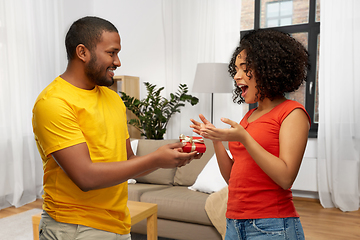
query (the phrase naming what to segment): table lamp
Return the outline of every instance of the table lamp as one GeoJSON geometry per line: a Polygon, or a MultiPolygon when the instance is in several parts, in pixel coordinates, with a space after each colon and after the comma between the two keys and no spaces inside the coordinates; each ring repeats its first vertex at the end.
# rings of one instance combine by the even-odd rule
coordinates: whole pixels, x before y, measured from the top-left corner
{"type": "Polygon", "coordinates": [[[228,63],[198,63],[197,66],[194,82],[192,91],[199,93],[211,93],[211,123],[213,123],[213,93],[231,93],[234,86],[234,81],[231,77],[228,71],[228,63]]]}

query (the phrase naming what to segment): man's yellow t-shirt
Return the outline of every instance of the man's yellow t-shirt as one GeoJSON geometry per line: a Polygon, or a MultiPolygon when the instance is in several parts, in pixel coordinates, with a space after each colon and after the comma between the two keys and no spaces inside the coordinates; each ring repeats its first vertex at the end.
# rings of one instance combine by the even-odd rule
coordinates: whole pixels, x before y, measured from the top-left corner
{"type": "Polygon", "coordinates": [[[127,206],[128,193],[127,182],[111,187],[84,192],[78,188],[54,160],[51,153],[86,141],[92,162],[115,162],[127,160],[126,141],[129,137],[126,120],[126,108],[118,94],[106,87],[97,86],[91,90],[80,89],[65,81],[61,77],[57,77],[48,87],[43,90],[36,100],[33,110],[33,129],[36,141],[43,163],[44,177],[43,181],[44,191],[44,202],[43,207],[52,218],[60,222],[83,225],[120,234],[126,234],[130,233],[131,220],[127,206]]]}

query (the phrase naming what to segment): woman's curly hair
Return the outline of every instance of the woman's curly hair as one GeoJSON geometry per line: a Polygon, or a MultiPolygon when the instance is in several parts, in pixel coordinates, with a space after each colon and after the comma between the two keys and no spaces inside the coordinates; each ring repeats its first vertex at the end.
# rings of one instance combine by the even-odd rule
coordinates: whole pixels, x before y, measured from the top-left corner
{"type": "MultiPolygon", "coordinates": [[[[246,50],[246,73],[250,78],[255,77],[260,96],[260,101],[266,98],[273,100],[284,95],[285,93],[297,90],[303,82],[307,80],[307,72],[310,67],[309,62],[308,53],[304,46],[293,38],[288,34],[273,30],[265,29],[253,30],[242,38],[239,45],[235,50],[228,67],[229,74],[234,78],[236,74],[235,63],[237,56],[242,50],[246,50]]],[[[233,93],[233,101],[239,104],[245,102],[244,98],[241,96],[242,90],[234,84],[236,88],[233,93]]]]}

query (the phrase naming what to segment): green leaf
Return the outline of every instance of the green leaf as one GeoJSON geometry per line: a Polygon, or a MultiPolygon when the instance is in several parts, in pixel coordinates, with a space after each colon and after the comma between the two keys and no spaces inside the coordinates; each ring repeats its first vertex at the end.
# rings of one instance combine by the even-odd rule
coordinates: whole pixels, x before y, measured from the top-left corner
{"type": "Polygon", "coordinates": [[[120,92],[124,105],[137,116],[137,119],[131,119],[127,122],[141,131],[141,135],[151,139],[162,139],[166,131],[167,124],[173,114],[180,113],[180,108],[185,107],[185,103],[187,102],[194,106],[199,102],[199,99],[191,95],[187,94],[188,88],[186,84],[179,84],[177,91],[174,93],[170,93],[170,100],[167,99],[161,96],[161,93],[164,89],[164,87],[157,88],[156,85],[148,82],[144,82],[147,92],[147,96],[142,100],[129,96],[125,92],[120,92]]]}

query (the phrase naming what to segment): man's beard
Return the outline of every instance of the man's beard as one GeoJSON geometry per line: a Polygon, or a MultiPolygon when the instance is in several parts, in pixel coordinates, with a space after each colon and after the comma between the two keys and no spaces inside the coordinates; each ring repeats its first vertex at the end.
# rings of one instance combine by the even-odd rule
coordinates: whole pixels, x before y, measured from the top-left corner
{"type": "Polygon", "coordinates": [[[107,78],[105,73],[105,75],[102,75],[100,67],[97,63],[97,58],[95,53],[91,53],[91,58],[87,66],[86,65],[85,73],[89,79],[91,79],[96,85],[101,86],[110,86],[114,84],[114,81],[112,77],[111,76],[111,80],[107,80],[109,79],[107,78]]]}

